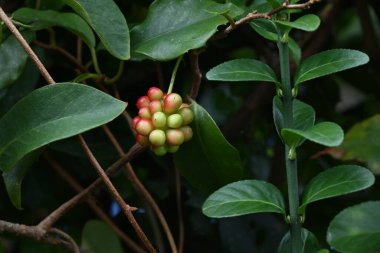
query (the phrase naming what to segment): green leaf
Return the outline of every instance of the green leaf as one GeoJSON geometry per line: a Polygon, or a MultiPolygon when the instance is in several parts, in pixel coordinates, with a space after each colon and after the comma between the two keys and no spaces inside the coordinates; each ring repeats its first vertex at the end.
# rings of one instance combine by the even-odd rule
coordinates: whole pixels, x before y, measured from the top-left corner
{"type": "MultiPolygon", "coordinates": [[[[227,19],[217,13],[213,13],[206,10],[218,9],[224,6],[207,0],[155,0],[150,7],[146,19],[142,24],[138,25],[131,30],[131,47],[136,56],[142,58],[146,57],[158,60],[168,60],[176,58],[192,49],[203,47],[207,41],[217,30],[218,26],[226,23],[227,19]]],[[[225,7],[222,12],[226,12],[225,7]]],[[[230,11],[228,14],[231,15],[230,11]]]]}
{"type": "Polygon", "coordinates": [[[211,193],[222,186],[235,181],[241,180],[243,176],[243,170],[240,157],[238,152],[224,137],[216,124],[206,110],[195,102],[190,105],[194,113],[194,119],[191,125],[194,133],[193,138],[188,142],[184,143],[174,155],[174,161],[176,166],[184,177],[195,187],[207,193],[211,193]]]}
{"type": "Polygon", "coordinates": [[[353,165],[343,165],[332,168],[320,173],[309,182],[305,189],[303,195],[302,204],[300,207],[301,213],[303,213],[307,205],[311,203],[319,200],[333,197],[343,195],[354,192],[362,190],[367,188],[374,184],[375,179],[373,174],[367,169],[359,166],[353,165]]]}
{"type": "Polygon", "coordinates": [[[230,217],[261,212],[272,212],[285,214],[285,206],[283,197],[280,191],[273,185],[264,181],[254,180],[243,180],[245,181],[240,181],[229,184],[217,190],[207,198],[202,208],[203,213],[207,216],[217,218],[230,217]]]}
{"type": "MultiPolygon", "coordinates": [[[[11,35],[0,44],[0,64],[0,80],[0,90],[12,84],[21,74],[25,66],[28,56],[24,49],[13,35],[11,35]]],[[[35,37],[34,33],[28,32],[30,33],[23,33],[24,38],[29,42],[35,37]]]]}
{"type": "Polygon", "coordinates": [[[300,63],[302,54],[300,46],[299,46],[295,40],[289,37],[288,43],[290,54],[297,66],[300,63]]]}
{"type": "Polygon", "coordinates": [[[323,122],[315,125],[305,130],[302,130],[285,128],[281,130],[281,134],[285,142],[290,146],[295,147],[299,145],[304,138],[310,141],[323,145],[331,147],[335,146],[339,146],[343,141],[344,135],[343,131],[340,126],[334,123],[330,122],[323,122]]]}
{"type": "Polygon", "coordinates": [[[204,10],[210,13],[220,15],[226,15],[234,17],[239,15],[243,13],[245,11],[234,4],[230,2],[225,4],[217,4],[214,2],[209,2],[208,6],[207,4],[204,10]]]}
{"type": "Polygon", "coordinates": [[[346,253],[375,253],[380,252],[380,201],[371,201],[347,208],[339,213],[331,222],[328,228],[327,235],[327,241],[333,249],[346,253]]]}
{"type": "Polygon", "coordinates": [[[95,38],[93,33],[91,29],[87,23],[83,19],[77,15],[73,13],[63,13],[55,11],[49,10],[39,10],[28,8],[21,8],[13,13],[13,18],[16,20],[32,26],[32,30],[39,30],[48,28],[54,26],[59,26],[64,28],[70,31],[78,36],[90,47],[95,47],[95,38]]]}
{"type": "Polygon", "coordinates": [[[369,60],[368,56],[360,51],[347,49],[333,49],[316,54],[310,57],[303,61],[296,71],[294,80],[295,86],[303,82],[316,78],[324,76],[341,71],[362,65],[367,63],[369,60]]]}
{"type": "Polygon", "coordinates": [[[277,82],[276,75],[272,69],[266,64],[260,61],[252,59],[237,59],[225,62],[213,68],[207,72],[206,77],[208,80],[229,81],[260,81],[277,82]]]}
{"type": "MultiPolygon", "coordinates": [[[[304,228],[303,227],[301,232],[302,246],[302,253],[318,253],[321,248],[321,246],[318,241],[318,240],[313,233],[304,228]]],[[[282,239],[279,246],[277,253],[290,253],[292,252],[291,247],[291,239],[290,232],[287,232],[283,238],[282,239]]]]}
{"type": "Polygon", "coordinates": [[[122,253],[124,252],[120,241],[114,231],[107,225],[103,222],[96,220],[89,220],[85,225],[82,232],[82,237],[81,248],[90,252],[95,253],[110,253],[108,252],[117,253],[122,253]]]}
{"type": "Polygon", "coordinates": [[[320,24],[320,20],[318,16],[313,14],[308,14],[301,17],[294,21],[276,21],[276,23],[287,27],[289,28],[293,28],[309,32],[314,31],[318,28],[320,24]]]}
{"type": "Polygon", "coordinates": [[[0,119],[0,170],[5,171],[11,170],[19,160],[32,151],[49,143],[75,135],[109,122],[119,115],[125,109],[126,104],[94,88],[84,85],[72,83],[62,83],[48,86],[35,90],[19,101],[4,117],[0,119]]]}
{"type": "Polygon", "coordinates": [[[367,163],[367,166],[376,174],[380,174],[380,134],[379,136],[380,128],[380,115],[376,115],[358,123],[351,128],[346,134],[343,144],[338,148],[343,150],[343,160],[356,160],[361,161],[367,163]]]}
{"type": "Polygon", "coordinates": [[[109,53],[119,59],[124,60],[128,60],[130,57],[130,40],[129,29],[125,18],[120,10],[113,0],[65,0],[65,3],[75,10],[94,30],[109,53]]]}

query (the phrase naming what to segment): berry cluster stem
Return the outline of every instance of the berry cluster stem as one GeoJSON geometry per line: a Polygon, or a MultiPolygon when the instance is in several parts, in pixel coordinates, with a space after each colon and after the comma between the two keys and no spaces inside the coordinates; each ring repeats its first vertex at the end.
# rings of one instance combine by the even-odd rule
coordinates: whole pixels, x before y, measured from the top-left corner
{"type": "MultiPolygon", "coordinates": [[[[285,152],[286,168],[288,188],[289,207],[290,217],[291,250],[292,253],[302,253],[301,225],[300,216],[298,215],[299,201],[298,179],[297,170],[297,162],[296,155],[293,157],[289,157],[289,154],[291,147],[285,144],[285,152]]],[[[281,72],[281,78],[283,99],[284,111],[284,128],[293,128],[293,98],[291,90],[290,73],[289,50],[288,43],[280,40],[278,43],[280,62],[281,72]]]]}
{"type": "Polygon", "coordinates": [[[172,73],[172,74],[169,86],[167,93],[168,94],[172,93],[173,88],[177,72],[179,65],[183,57],[183,55],[182,55],[178,57],[172,73]]]}

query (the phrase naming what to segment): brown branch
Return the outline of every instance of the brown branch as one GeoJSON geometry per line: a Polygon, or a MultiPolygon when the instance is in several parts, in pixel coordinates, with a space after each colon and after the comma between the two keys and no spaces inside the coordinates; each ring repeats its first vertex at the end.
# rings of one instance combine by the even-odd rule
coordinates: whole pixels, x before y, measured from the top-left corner
{"type": "Polygon", "coordinates": [[[37,67],[47,82],[47,83],[51,84],[55,83],[55,82],[51,76],[37,56],[23,37],[15,26],[10,19],[6,14],[0,6],[0,17],[9,29],[14,35],[21,45],[25,50],[37,67]]]}
{"type": "Polygon", "coordinates": [[[199,66],[199,54],[202,52],[191,50],[189,54],[191,67],[192,73],[192,85],[189,97],[192,99],[196,99],[197,96],[199,91],[202,78],[202,74],[200,69],[199,66]]]}
{"type": "MultiPolygon", "coordinates": [[[[162,212],[152,196],[138,178],[133,169],[130,163],[126,164],[128,178],[136,190],[141,193],[155,212],[161,224],[169,242],[171,249],[172,253],[177,253],[177,248],[173,236],[166,220],[162,212]]],[[[118,153],[121,156],[125,153],[119,143],[112,133],[106,125],[103,125],[103,129],[118,153]]]]}
{"type": "Polygon", "coordinates": [[[181,197],[181,182],[180,175],[178,169],[174,168],[175,173],[175,177],[176,193],[177,210],[178,214],[178,222],[179,226],[178,239],[178,253],[183,253],[184,247],[184,227],[183,214],[182,207],[181,202],[182,204],[181,197]]]}
{"type": "MultiPolygon", "coordinates": [[[[122,241],[136,253],[145,253],[145,251],[121,230],[108,216],[96,203],[91,197],[86,197],[86,201],[99,218],[105,222],[122,240],[122,241]]],[[[48,161],[51,166],[75,191],[79,193],[83,191],[84,189],[58,162],[49,155],[45,153],[44,157],[48,161]]]]}

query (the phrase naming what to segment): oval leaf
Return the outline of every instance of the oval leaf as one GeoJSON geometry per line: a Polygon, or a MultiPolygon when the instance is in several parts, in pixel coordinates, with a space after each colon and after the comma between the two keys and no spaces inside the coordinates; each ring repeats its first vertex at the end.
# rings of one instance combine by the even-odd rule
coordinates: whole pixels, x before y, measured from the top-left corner
{"type": "Polygon", "coordinates": [[[369,187],[374,183],[375,179],[373,174],[367,169],[359,166],[353,165],[342,165],[327,170],[322,172],[312,179],[310,183],[306,187],[303,196],[302,204],[300,207],[301,213],[304,213],[305,208],[309,203],[324,199],[342,195],[354,192],[365,189],[369,187]]]}
{"type": "Polygon", "coordinates": [[[252,59],[238,59],[225,62],[213,68],[207,72],[206,77],[208,80],[229,81],[260,81],[277,82],[276,76],[273,70],[266,64],[260,61],[252,59]]]}
{"type": "Polygon", "coordinates": [[[360,51],[347,49],[333,49],[316,54],[304,60],[298,68],[295,75],[295,79],[294,83],[297,85],[308,80],[309,80],[334,73],[348,69],[362,65],[367,63],[369,60],[368,56],[360,51]]]}
{"type": "Polygon", "coordinates": [[[110,253],[108,252],[117,253],[123,253],[124,251],[120,242],[120,241],[115,233],[109,226],[102,222],[97,220],[91,220],[86,223],[83,229],[82,233],[82,237],[81,248],[87,251],[94,253],[110,253]]]}
{"type": "Polygon", "coordinates": [[[320,24],[320,20],[318,16],[313,14],[308,14],[301,17],[296,20],[291,22],[289,21],[276,21],[276,23],[291,28],[293,28],[309,32],[314,31],[318,28],[320,24]]]}
{"type": "Polygon", "coordinates": [[[130,42],[129,29],[125,18],[120,10],[113,0],[65,0],[65,3],[75,10],[94,30],[109,53],[119,59],[126,60],[130,58],[130,42]]]}
{"type": "Polygon", "coordinates": [[[340,126],[334,123],[330,122],[323,122],[315,125],[306,130],[302,130],[285,128],[281,130],[281,134],[284,140],[289,146],[294,147],[299,146],[303,138],[316,143],[327,146],[331,147],[335,146],[339,146],[343,141],[344,135],[343,131],[340,126]]]}
{"type": "Polygon", "coordinates": [[[95,47],[95,38],[93,33],[91,29],[87,23],[83,19],[77,15],[73,13],[61,13],[56,11],[48,10],[39,10],[28,8],[21,8],[13,13],[13,18],[16,20],[27,24],[33,26],[32,29],[36,30],[45,29],[52,26],[59,26],[64,28],[70,31],[78,36],[90,47],[95,47]]]}
{"type": "Polygon", "coordinates": [[[263,181],[253,180],[245,180],[243,181],[235,182],[227,185],[221,188],[208,197],[203,205],[202,210],[206,216],[217,218],[230,217],[261,212],[272,212],[285,214],[285,206],[283,197],[280,191],[273,185],[263,181]]]}
{"type": "MultiPolygon", "coordinates": [[[[319,244],[318,240],[313,233],[304,228],[303,227],[301,231],[302,247],[302,253],[319,253],[320,248],[321,250],[321,245],[319,244]]],[[[292,253],[291,246],[291,237],[290,232],[287,232],[283,238],[282,239],[279,246],[277,253],[292,253]]]]}
{"type": "Polygon", "coordinates": [[[188,142],[184,143],[178,151],[174,155],[174,161],[176,166],[184,177],[195,187],[207,193],[210,193],[227,184],[242,179],[243,173],[243,169],[241,165],[241,160],[238,152],[224,137],[216,124],[206,110],[195,102],[190,105],[194,113],[194,120],[191,126],[193,130],[194,134],[193,138],[188,142]]]}
{"type": "Polygon", "coordinates": [[[167,0],[156,0],[151,5],[145,21],[131,30],[131,43],[132,51],[141,57],[147,57],[158,60],[168,60],[176,58],[192,49],[203,47],[208,39],[216,32],[219,25],[226,23],[226,18],[221,15],[207,11],[209,9],[216,9],[211,5],[222,5],[206,0],[183,0],[179,1],[167,0]]]}
{"type": "Polygon", "coordinates": [[[380,252],[380,201],[372,201],[350,207],[339,213],[330,223],[327,233],[327,241],[333,249],[346,253],[375,253],[380,252]]]}
{"type": "Polygon", "coordinates": [[[9,171],[19,160],[32,151],[46,144],[78,134],[109,122],[122,113],[126,106],[124,102],[118,100],[94,88],[84,85],[72,83],[63,83],[48,86],[35,90],[19,101],[4,117],[0,119],[0,170],[5,171],[9,171]]]}

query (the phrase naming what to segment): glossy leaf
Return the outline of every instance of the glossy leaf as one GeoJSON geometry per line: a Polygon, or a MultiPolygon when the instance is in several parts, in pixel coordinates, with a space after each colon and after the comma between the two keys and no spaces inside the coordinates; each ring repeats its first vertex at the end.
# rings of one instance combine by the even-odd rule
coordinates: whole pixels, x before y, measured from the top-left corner
{"type": "Polygon", "coordinates": [[[281,134],[285,142],[290,146],[294,147],[298,146],[303,138],[316,143],[327,146],[331,147],[340,145],[342,143],[344,136],[343,130],[337,124],[330,122],[323,122],[315,125],[305,130],[293,129],[285,128],[281,130],[281,134]]]}
{"type": "Polygon", "coordinates": [[[35,90],[19,101],[4,117],[0,119],[0,170],[5,171],[11,170],[19,160],[32,151],[51,142],[78,134],[106,123],[112,120],[125,110],[126,104],[98,90],[88,86],[72,83],[62,83],[48,86],[35,90]]]}
{"type": "MultiPolygon", "coordinates": [[[[11,35],[0,44],[0,74],[1,72],[0,79],[0,90],[12,84],[21,74],[25,66],[28,56],[27,54],[20,44],[13,35],[11,35]]],[[[34,38],[35,34],[33,33],[23,33],[24,38],[29,42],[34,38]]]]}
{"type": "Polygon", "coordinates": [[[217,190],[207,198],[202,208],[203,213],[207,216],[217,218],[230,217],[261,212],[272,212],[285,214],[285,206],[283,197],[280,191],[273,185],[263,181],[255,180],[243,180],[245,181],[240,181],[229,184],[217,190]]]}
{"type": "Polygon", "coordinates": [[[191,124],[194,134],[192,139],[188,142],[184,143],[174,155],[174,161],[181,174],[195,187],[207,193],[211,193],[222,186],[235,181],[241,180],[243,176],[243,170],[239,153],[223,136],[216,124],[206,110],[195,102],[190,105],[194,113],[194,120],[191,124]]]}
{"type": "Polygon", "coordinates": [[[95,253],[110,253],[108,252],[117,253],[123,253],[124,251],[120,241],[115,233],[109,226],[102,222],[97,220],[89,220],[85,225],[82,232],[82,237],[81,248],[90,252],[95,253]]]}
{"type": "Polygon", "coordinates": [[[120,10],[113,0],[65,0],[65,3],[75,10],[94,30],[99,37],[104,46],[110,54],[122,60],[126,60],[130,58],[130,40],[129,29],[125,18],[120,10]]]}
{"type": "Polygon", "coordinates": [[[331,222],[328,228],[327,235],[327,240],[332,248],[338,251],[346,253],[375,253],[380,252],[380,201],[371,201],[347,208],[339,213],[331,222]]]}
{"type": "MultiPolygon", "coordinates": [[[[304,228],[303,227],[301,232],[302,246],[302,253],[319,253],[320,248],[321,250],[321,246],[318,241],[318,240],[313,233],[304,228]]],[[[291,246],[291,239],[290,232],[287,232],[281,241],[278,249],[277,253],[292,253],[291,246]]]]}
{"type": "Polygon", "coordinates": [[[49,10],[39,10],[28,8],[21,8],[13,13],[13,18],[16,20],[32,26],[32,29],[35,30],[45,29],[53,26],[57,26],[62,27],[70,31],[78,36],[90,47],[95,47],[95,38],[93,33],[91,29],[87,23],[83,19],[77,15],[73,13],[65,13],[49,10]]]}
{"type": "Polygon", "coordinates": [[[320,20],[318,16],[313,14],[308,14],[301,17],[294,21],[276,21],[276,23],[287,27],[289,28],[293,28],[309,32],[314,31],[318,28],[320,24],[320,20]]]}
{"type": "Polygon", "coordinates": [[[306,187],[304,191],[303,196],[302,203],[300,207],[301,212],[303,213],[307,205],[311,203],[319,200],[333,197],[343,195],[365,189],[369,187],[374,183],[375,179],[373,174],[367,169],[359,166],[353,165],[342,165],[327,170],[319,174],[311,180],[306,187]]]}
{"type": "Polygon", "coordinates": [[[273,70],[266,64],[260,61],[252,59],[237,59],[235,60],[227,61],[213,68],[207,72],[206,77],[208,80],[229,81],[260,81],[277,82],[276,76],[273,70]]]}
{"type": "MultiPolygon", "coordinates": [[[[131,42],[132,50],[136,55],[137,58],[146,57],[158,60],[168,60],[176,58],[192,49],[200,48],[205,45],[208,39],[217,31],[217,27],[227,22],[226,18],[219,14],[208,10],[219,9],[224,6],[207,0],[156,0],[151,5],[145,21],[141,24],[134,27],[131,31],[131,42]]],[[[226,12],[225,7],[222,12],[226,12]]],[[[232,13],[228,12],[229,16],[232,13]]]]}
{"type": "Polygon", "coordinates": [[[324,76],[341,71],[362,65],[367,63],[369,60],[368,56],[360,51],[347,49],[333,49],[316,54],[304,60],[298,68],[295,75],[294,81],[295,85],[297,85],[303,82],[316,78],[324,76]]]}

